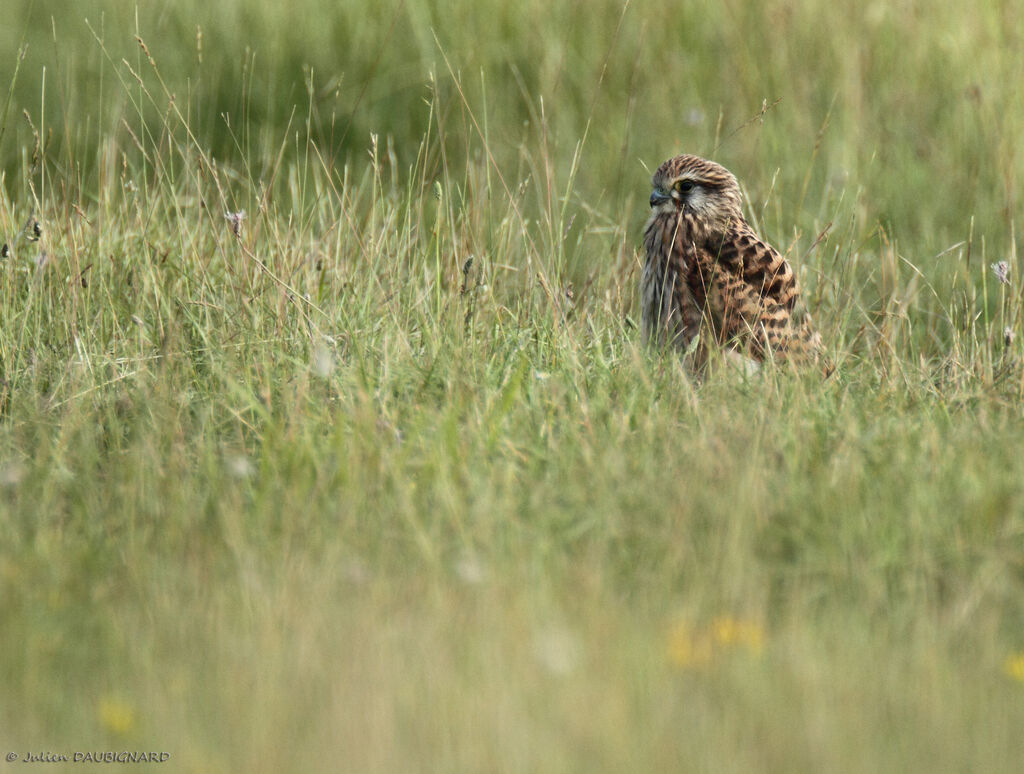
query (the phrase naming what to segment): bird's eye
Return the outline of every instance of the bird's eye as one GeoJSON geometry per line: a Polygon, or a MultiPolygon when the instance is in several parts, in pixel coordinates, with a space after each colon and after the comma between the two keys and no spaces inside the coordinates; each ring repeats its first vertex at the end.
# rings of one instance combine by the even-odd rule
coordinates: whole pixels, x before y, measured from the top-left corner
{"type": "Polygon", "coordinates": [[[679,180],[674,185],[674,189],[681,194],[687,194],[694,189],[695,185],[691,180],[679,180]]]}

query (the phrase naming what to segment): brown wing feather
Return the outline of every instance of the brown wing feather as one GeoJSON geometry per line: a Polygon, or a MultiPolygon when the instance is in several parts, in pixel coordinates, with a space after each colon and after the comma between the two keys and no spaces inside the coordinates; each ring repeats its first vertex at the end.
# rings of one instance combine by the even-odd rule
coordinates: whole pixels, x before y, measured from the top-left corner
{"type": "Polygon", "coordinates": [[[755,234],[746,223],[742,223],[727,232],[719,245],[709,245],[710,249],[703,251],[699,263],[702,283],[709,288],[707,307],[716,338],[721,343],[746,352],[757,360],[763,360],[768,354],[777,359],[802,359],[816,347],[816,338],[808,323],[796,324],[793,313],[800,295],[795,273],[779,253],[755,234]]]}

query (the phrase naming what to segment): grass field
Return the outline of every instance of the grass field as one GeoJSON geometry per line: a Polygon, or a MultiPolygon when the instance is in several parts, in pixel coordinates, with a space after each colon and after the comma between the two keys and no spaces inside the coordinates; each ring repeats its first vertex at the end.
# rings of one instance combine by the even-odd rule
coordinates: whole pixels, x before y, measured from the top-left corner
{"type": "Polygon", "coordinates": [[[115,3],[8,0],[0,35],[0,505],[0,749],[3,771],[27,770],[24,756],[166,750],[161,772],[261,772],[1018,772],[1024,755],[1024,287],[1016,234],[1024,184],[1023,6],[1014,0],[970,9],[950,2],[850,4],[847,10],[822,1],[705,3],[352,1],[115,3]],[[696,386],[673,356],[648,352],[640,342],[636,299],[650,170],[678,151],[715,157],[744,184],[750,221],[791,258],[837,371],[831,379],[770,369],[749,379],[721,369],[696,386]]]}

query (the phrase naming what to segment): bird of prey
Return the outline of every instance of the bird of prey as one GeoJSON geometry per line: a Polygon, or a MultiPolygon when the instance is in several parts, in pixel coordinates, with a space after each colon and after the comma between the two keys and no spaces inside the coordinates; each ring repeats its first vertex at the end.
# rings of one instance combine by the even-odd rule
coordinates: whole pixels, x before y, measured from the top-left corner
{"type": "Polygon", "coordinates": [[[726,357],[753,371],[765,360],[818,361],[821,345],[808,317],[798,305],[799,295],[795,273],[779,252],[760,238],[742,216],[740,190],[735,176],[719,164],[693,155],[681,155],[664,162],[652,176],[651,214],[644,231],[646,258],[641,281],[643,331],[647,340],[659,345],[669,345],[691,354],[696,370],[704,368],[711,346],[719,346],[726,357]]]}

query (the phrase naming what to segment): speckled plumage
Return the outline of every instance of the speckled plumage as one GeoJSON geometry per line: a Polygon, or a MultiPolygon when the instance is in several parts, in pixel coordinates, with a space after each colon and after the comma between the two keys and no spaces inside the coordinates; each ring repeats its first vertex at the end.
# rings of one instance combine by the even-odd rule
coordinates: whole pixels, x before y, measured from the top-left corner
{"type": "Polygon", "coordinates": [[[799,292],[795,273],[778,252],[755,234],[742,215],[740,189],[734,176],[721,165],[696,156],[681,155],[662,163],[652,178],[651,215],[644,232],[646,258],[641,284],[644,335],[649,341],[693,352],[696,367],[704,366],[711,342],[723,348],[727,355],[755,365],[768,358],[793,361],[818,360],[821,339],[813,331],[809,318],[798,308],[799,292]]]}

